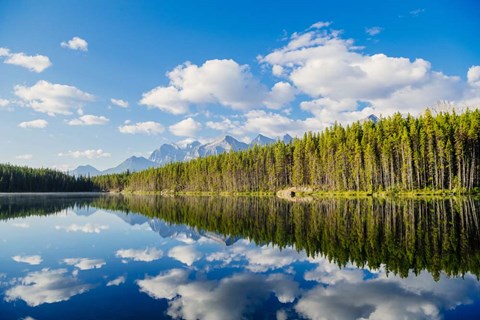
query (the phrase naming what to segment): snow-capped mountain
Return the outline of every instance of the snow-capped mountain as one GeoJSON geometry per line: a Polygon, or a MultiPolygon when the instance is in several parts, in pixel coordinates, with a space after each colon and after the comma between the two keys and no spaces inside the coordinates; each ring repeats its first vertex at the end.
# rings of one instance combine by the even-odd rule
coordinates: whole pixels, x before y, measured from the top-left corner
{"type": "Polygon", "coordinates": [[[174,144],[163,144],[161,147],[153,151],[149,158],[149,160],[158,164],[163,165],[172,162],[180,161],[184,161],[185,156],[187,151],[181,149],[180,147],[174,144]]]}
{"type": "Polygon", "coordinates": [[[249,145],[252,146],[257,145],[262,146],[274,143],[276,142],[276,140],[265,136],[261,134],[258,135],[252,140],[249,145]]]}
{"type": "Polygon", "coordinates": [[[117,166],[113,168],[101,171],[91,166],[80,166],[70,173],[75,176],[95,176],[105,174],[123,173],[127,171],[134,172],[144,170],[153,167],[163,166],[172,162],[181,162],[212,155],[216,155],[232,151],[240,151],[245,150],[256,145],[262,146],[274,143],[279,140],[289,144],[294,139],[287,134],[281,138],[275,139],[259,134],[248,144],[240,141],[231,136],[227,135],[211,142],[203,144],[198,141],[194,141],[183,147],[173,144],[163,144],[158,149],[154,150],[148,159],[134,156],[129,158],[117,166]]]}
{"type": "Polygon", "coordinates": [[[227,135],[227,136],[201,146],[200,145],[198,149],[198,153],[200,157],[204,157],[212,155],[216,155],[232,151],[239,151],[248,149],[248,144],[244,143],[237,140],[231,136],[227,135]]]}

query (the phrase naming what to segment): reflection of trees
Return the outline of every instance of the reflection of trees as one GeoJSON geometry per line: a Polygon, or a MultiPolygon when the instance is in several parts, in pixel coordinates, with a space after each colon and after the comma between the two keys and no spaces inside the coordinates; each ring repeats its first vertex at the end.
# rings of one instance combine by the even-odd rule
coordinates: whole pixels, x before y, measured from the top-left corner
{"type": "Polygon", "coordinates": [[[469,271],[480,277],[480,230],[478,213],[480,202],[471,198],[427,199],[326,199],[311,203],[290,203],[277,200],[271,197],[182,197],[132,196],[70,197],[0,197],[0,219],[54,213],[70,207],[85,207],[89,206],[135,213],[162,219],[171,224],[183,224],[229,236],[245,237],[259,244],[273,243],[281,248],[292,246],[299,250],[305,250],[310,257],[321,254],[343,267],[350,261],[360,267],[377,268],[384,263],[388,271],[407,276],[410,269],[417,273],[425,269],[438,278],[441,270],[450,275],[462,275],[469,271]]]}
{"type": "Polygon", "coordinates": [[[352,262],[360,267],[378,268],[381,264],[385,264],[388,271],[407,276],[409,269],[416,273],[426,269],[437,279],[441,270],[450,275],[462,275],[468,271],[480,276],[480,240],[478,214],[480,203],[469,198],[445,199],[440,200],[428,199],[327,199],[309,204],[280,202],[273,198],[251,197],[184,197],[171,198],[127,196],[99,198],[94,202],[94,206],[128,212],[138,212],[148,216],[160,218],[171,223],[188,225],[225,235],[246,237],[259,244],[273,243],[281,247],[293,246],[298,250],[305,250],[308,255],[323,254],[330,260],[342,266],[352,262]]]}
{"type": "Polygon", "coordinates": [[[60,212],[61,211],[75,206],[78,208],[84,208],[90,204],[92,200],[92,195],[79,196],[49,195],[42,194],[44,195],[8,195],[0,196],[0,220],[4,220],[22,217],[47,215],[60,212]]]}

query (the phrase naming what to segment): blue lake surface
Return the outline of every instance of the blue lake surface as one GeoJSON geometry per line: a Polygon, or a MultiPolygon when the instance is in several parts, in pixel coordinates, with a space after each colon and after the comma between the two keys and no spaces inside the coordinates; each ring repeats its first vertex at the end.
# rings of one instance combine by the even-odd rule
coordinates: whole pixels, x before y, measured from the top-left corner
{"type": "Polygon", "coordinates": [[[321,319],[476,319],[479,313],[480,235],[479,216],[480,202],[471,198],[426,200],[328,199],[313,203],[289,203],[270,197],[215,197],[165,198],[154,196],[78,195],[0,195],[0,319],[321,319]]]}

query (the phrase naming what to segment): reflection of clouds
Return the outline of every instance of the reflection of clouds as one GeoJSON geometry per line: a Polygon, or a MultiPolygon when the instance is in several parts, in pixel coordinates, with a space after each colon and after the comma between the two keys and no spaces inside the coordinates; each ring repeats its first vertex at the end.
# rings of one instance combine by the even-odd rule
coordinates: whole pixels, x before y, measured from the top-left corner
{"type": "MultiPolygon", "coordinates": [[[[452,309],[458,305],[471,303],[471,296],[474,292],[478,292],[479,286],[476,280],[472,277],[450,279],[443,277],[436,283],[430,274],[424,272],[417,277],[413,275],[406,279],[395,276],[386,277],[384,270],[378,278],[359,281],[359,277],[338,276],[338,273],[350,273],[355,270],[332,270],[337,276],[339,281],[327,286],[323,283],[303,295],[295,307],[296,311],[305,317],[312,319],[420,319],[428,318],[433,319],[441,318],[441,310],[452,309]]],[[[328,275],[325,279],[329,280],[333,277],[328,275]]],[[[320,266],[316,269],[326,270],[320,266]]]]}
{"type": "Polygon", "coordinates": [[[202,253],[196,250],[195,246],[191,245],[187,245],[189,246],[178,246],[173,248],[169,251],[168,256],[173,258],[189,266],[190,266],[196,261],[200,259],[203,255],[202,253]]]}
{"type": "Polygon", "coordinates": [[[109,225],[104,225],[88,223],[84,225],[81,225],[73,224],[66,226],[61,226],[57,225],[56,224],[55,229],[60,230],[64,230],[68,232],[73,232],[94,233],[100,233],[101,231],[109,229],[109,225]]]}
{"type": "Polygon", "coordinates": [[[135,261],[151,262],[152,261],[160,259],[163,255],[163,253],[161,250],[154,248],[147,248],[145,249],[122,249],[117,251],[116,254],[117,257],[125,259],[131,259],[135,261]]]}
{"type": "Polygon", "coordinates": [[[180,269],[171,269],[169,271],[152,278],[147,278],[143,280],[137,280],[136,282],[140,288],[140,291],[146,293],[153,298],[160,299],[173,299],[177,294],[178,286],[187,283],[188,273],[186,270],[180,269]]]}
{"type": "Polygon", "coordinates": [[[92,286],[79,283],[77,279],[66,275],[67,271],[66,269],[55,269],[57,270],[42,269],[41,271],[28,273],[24,278],[20,279],[21,284],[13,287],[5,292],[5,300],[8,302],[18,299],[24,300],[28,305],[34,307],[46,303],[52,303],[69,300],[73,296],[83,293],[89,290],[92,286]]]}
{"type": "Polygon", "coordinates": [[[64,263],[74,266],[81,270],[99,269],[100,268],[106,264],[105,260],[101,259],[78,258],[66,258],[68,259],[64,259],[64,263]]]}
{"type": "Polygon", "coordinates": [[[30,226],[29,224],[25,223],[12,223],[12,226],[19,228],[29,228],[30,226]]]}
{"type": "Polygon", "coordinates": [[[210,262],[217,261],[222,261],[225,265],[229,264],[233,261],[238,261],[245,258],[248,262],[247,269],[254,272],[264,272],[271,270],[279,269],[290,265],[298,261],[303,261],[307,259],[305,253],[300,253],[291,247],[284,248],[281,250],[276,246],[270,246],[266,245],[258,247],[245,240],[241,240],[234,245],[223,250],[207,255],[206,260],[210,262]]]}
{"type": "Polygon", "coordinates": [[[118,286],[126,282],[126,277],[124,276],[120,276],[108,282],[106,286],[118,286]]]}
{"type": "Polygon", "coordinates": [[[17,255],[12,257],[13,260],[20,263],[26,263],[32,265],[39,265],[43,261],[41,257],[42,256],[37,255],[27,256],[23,256],[17,255]]]}
{"type": "Polygon", "coordinates": [[[137,281],[141,291],[157,299],[169,299],[168,315],[174,318],[195,319],[240,319],[245,312],[251,311],[246,309],[260,304],[268,298],[272,292],[281,303],[293,302],[298,292],[298,284],[289,277],[283,274],[262,275],[250,273],[237,274],[219,281],[188,281],[188,271],[180,269],[174,269],[155,277],[137,281]]]}
{"type": "Polygon", "coordinates": [[[334,284],[340,281],[347,281],[350,283],[354,283],[361,282],[364,277],[364,272],[360,269],[358,269],[350,265],[346,268],[340,269],[336,263],[330,262],[325,258],[319,257],[315,259],[318,263],[316,269],[309,271],[305,272],[304,279],[308,281],[315,281],[320,282],[324,284],[334,284]]]}

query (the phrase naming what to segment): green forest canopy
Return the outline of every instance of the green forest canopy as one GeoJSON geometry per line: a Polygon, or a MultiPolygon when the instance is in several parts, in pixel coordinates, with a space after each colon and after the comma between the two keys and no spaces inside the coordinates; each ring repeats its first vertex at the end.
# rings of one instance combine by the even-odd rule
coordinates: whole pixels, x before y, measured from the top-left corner
{"type": "Polygon", "coordinates": [[[175,192],[272,192],[291,186],[309,186],[321,191],[363,191],[367,192],[386,191],[447,190],[457,192],[476,192],[480,186],[479,168],[480,162],[476,160],[480,154],[480,111],[476,109],[461,113],[445,112],[434,114],[429,110],[418,117],[403,116],[399,113],[380,119],[376,124],[372,121],[361,121],[345,126],[337,124],[318,133],[310,132],[288,144],[279,141],[271,145],[262,147],[256,146],[246,151],[225,153],[220,155],[169,164],[163,167],[130,174],[118,174],[95,177],[93,181],[101,190],[118,190],[152,192],[164,191],[175,192]]]}

